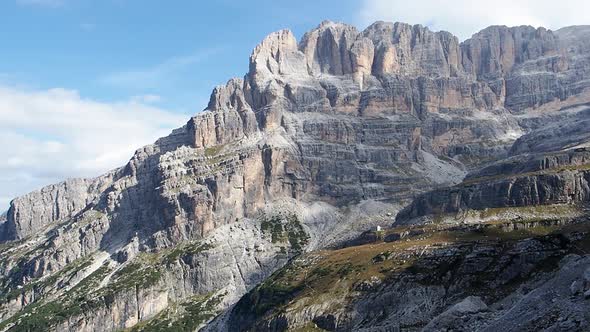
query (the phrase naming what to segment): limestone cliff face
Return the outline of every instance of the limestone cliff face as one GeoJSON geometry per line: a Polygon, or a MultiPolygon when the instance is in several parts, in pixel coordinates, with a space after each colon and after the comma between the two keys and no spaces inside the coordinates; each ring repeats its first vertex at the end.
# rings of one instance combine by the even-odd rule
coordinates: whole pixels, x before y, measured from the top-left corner
{"type": "MultiPolygon", "coordinates": [[[[131,191],[141,194],[140,188],[154,188],[172,178],[168,185],[174,185],[174,171],[154,176],[161,156],[170,151],[165,159],[173,163],[173,150],[181,146],[195,150],[183,153],[197,161],[209,158],[210,163],[196,167],[212,170],[210,175],[201,168],[192,172],[204,178],[199,183],[202,193],[183,194],[209,203],[181,203],[166,192],[152,198],[158,206],[174,205],[168,216],[157,216],[163,228],[176,223],[177,215],[213,215],[218,197],[228,197],[228,188],[222,196],[211,185],[215,174],[234,171],[237,164],[250,168],[249,181],[264,179],[265,189],[242,189],[251,193],[236,198],[234,206],[219,205],[234,210],[265,205],[265,192],[297,198],[307,194],[334,201],[384,197],[393,194],[380,185],[386,181],[397,182],[401,174],[390,170],[396,167],[406,168],[424,164],[422,151],[436,156],[455,157],[464,162],[482,157],[489,159],[502,154],[520,128],[509,112],[577,95],[583,96],[587,56],[583,34],[565,30],[555,33],[546,29],[494,27],[487,28],[462,44],[448,32],[431,32],[426,27],[397,23],[377,22],[361,32],[351,26],[325,21],[317,28],[307,33],[298,44],[291,31],[285,30],[269,35],[252,53],[249,72],[244,79],[234,79],[215,89],[206,110],[192,119],[170,139],[175,142],[162,150],[157,144],[142,151],[129,163],[127,175],[112,174],[95,180],[74,180],[28,195],[13,202],[3,236],[5,240],[24,238],[52,223],[72,217],[109,190],[111,195],[137,181],[136,168],[142,168],[150,174],[131,191]],[[345,170],[340,178],[329,176],[338,169],[345,170]],[[499,146],[489,146],[490,141],[499,141],[499,146]],[[563,78],[567,84],[554,81],[563,78]]],[[[194,228],[197,234],[214,227],[214,217],[207,217],[194,228]]],[[[244,175],[222,174],[230,183],[240,182],[246,187],[244,175]]],[[[253,213],[252,209],[223,217],[224,222],[253,213]]],[[[117,206],[104,196],[102,202],[113,208],[117,206]]],[[[185,178],[191,177],[191,167],[184,166],[189,173],[185,178]]],[[[142,217],[132,216],[140,225],[142,217]]],[[[461,169],[450,163],[449,168],[461,169]]]]}
{"type": "Polygon", "coordinates": [[[493,79],[502,78],[507,74],[511,73],[514,67],[531,60],[535,60],[543,57],[559,55],[558,39],[554,33],[544,28],[535,28],[527,26],[509,28],[504,26],[492,26],[479,32],[462,44],[462,64],[467,71],[485,79],[493,79]]]}
{"type": "MultiPolygon", "coordinates": [[[[526,141],[525,137],[513,148],[512,143],[526,131],[535,131],[554,119],[556,109],[590,99],[586,89],[590,67],[588,45],[584,28],[572,28],[553,32],[546,29],[491,27],[462,43],[449,32],[433,32],[419,25],[378,22],[362,31],[345,24],[325,22],[298,41],[288,29],[268,35],[252,52],[248,73],[214,89],[208,107],[165,138],[140,149],[124,167],[92,180],[70,180],[15,199],[1,228],[0,240],[12,246],[0,264],[3,290],[21,295],[3,304],[6,318],[27,308],[31,302],[44,301],[45,288],[38,286],[49,275],[57,275],[73,263],[100,253],[108,254],[113,273],[134,262],[141,254],[162,252],[187,241],[201,240],[242,221],[260,222],[260,228],[241,235],[260,239],[265,224],[259,220],[265,210],[286,204],[300,214],[301,231],[319,237],[355,224],[346,214],[363,204],[378,202],[383,211],[393,210],[422,192],[459,183],[468,171],[507,156],[526,141]],[[543,106],[547,111],[528,114],[527,110],[543,106]],[[306,210],[314,204],[321,204],[321,211],[306,210]]],[[[215,267],[248,262],[243,274],[257,274],[252,262],[259,262],[266,275],[285,262],[285,252],[295,244],[274,234],[266,265],[259,260],[259,251],[250,247],[228,248],[215,267]]],[[[573,170],[567,179],[547,177],[546,185],[560,184],[556,199],[571,197],[572,185],[576,188],[576,199],[587,199],[587,173],[573,170]]],[[[112,322],[106,330],[120,329],[153,316],[162,309],[157,303],[163,293],[156,291],[150,315],[129,313],[129,320],[118,316],[116,310],[97,311],[97,319],[112,322]]],[[[219,277],[212,269],[208,278],[197,279],[205,286],[171,295],[175,300],[219,290],[219,277]]],[[[501,183],[496,191],[505,201],[503,187],[521,187],[523,193],[542,182],[531,180],[523,184],[501,183]]],[[[260,278],[230,292],[233,299],[254,285],[260,278]]],[[[186,268],[202,274],[204,261],[191,261],[186,268]]],[[[130,309],[133,296],[122,295],[118,306],[130,309]]],[[[470,204],[483,195],[469,193],[458,201],[470,204]]],[[[293,222],[285,221],[278,229],[292,227],[293,222]]],[[[77,326],[69,321],[65,328],[75,330],[77,326]]],[[[314,248],[327,244],[316,240],[314,248]]],[[[305,245],[295,242],[297,251],[305,245]]],[[[89,330],[97,325],[86,322],[89,330]]]]}
{"type": "Polygon", "coordinates": [[[590,107],[586,104],[581,106],[566,109],[559,113],[559,117],[555,118],[552,122],[535,130],[533,130],[517,139],[510,150],[510,155],[514,156],[526,153],[548,153],[556,151],[573,150],[584,151],[584,149],[590,146],[590,133],[587,129],[590,124],[590,107]]]}
{"type": "Polygon", "coordinates": [[[3,234],[2,233],[3,240],[20,239],[30,236],[42,230],[46,226],[57,220],[61,220],[73,217],[92,202],[97,199],[100,192],[104,191],[113,178],[117,176],[118,171],[115,171],[102,177],[94,179],[71,179],[58,184],[46,187],[22,197],[17,198],[11,202],[11,207],[5,216],[7,221],[3,234]]]}
{"type": "Polygon", "coordinates": [[[587,205],[590,200],[590,150],[586,148],[588,144],[587,122],[588,110],[584,109],[560,121],[555,122],[521,137],[515,142],[511,150],[512,156],[468,174],[463,182],[456,186],[438,189],[419,196],[397,216],[398,222],[408,222],[421,217],[460,213],[471,210],[482,210],[500,208],[538,206],[557,204],[587,205]]]}
{"type": "Polygon", "coordinates": [[[581,203],[586,204],[590,199],[590,171],[565,170],[558,173],[545,173],[530,175],[525,175],[489,180],[483,180],[475,184],[468,182],[453,188],[436,190],[420,196],[407,208],[398,215],[398,221],[402,222],[424,216],[434,216],[442,214],[457,214],[464,211],[473,210],[483,210],[491,208],[522,207],[544,205],[581,203]]]}

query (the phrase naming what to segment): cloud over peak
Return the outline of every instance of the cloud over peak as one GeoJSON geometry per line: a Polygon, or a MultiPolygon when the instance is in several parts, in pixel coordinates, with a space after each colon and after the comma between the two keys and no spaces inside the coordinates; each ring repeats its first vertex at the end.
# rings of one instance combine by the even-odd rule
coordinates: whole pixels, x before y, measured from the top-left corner
{"type": "Polygon", "coordinates": [[[552,29],[558,29],[565,26],[581,24],[588,24],[587,14],[590,10],[590,2],[586,0],[563,0],[558,2],[546,0],[502,0],[486,1],[460,0],[415,0],[411,1],[397,0],[363,0],[357,23],[365,26],[377,20],[394,21],[425,25],[434,30],[446,30],[458,36],[460,40],[464,40],[485,27],[492,25],[505,25],[509,26],[530,25],[537,27],[541,26],[552,29]]]}
{"type": "Polygon", "coordinates": [[[138,147],[154,142],[158,137],[167,135],[171,130],[184,124],[187,120],[186,116],[155,107],[152,103],[159,101],[159,96],[140,96],[127,101],[108,103],[82,98],[77,91],[64,89],[55,89],[31,91],[0,85],[0,155],[4,156],[0,160],[0,212],[7,208],[9,199],[45,185],[73,177],[92,177],[124,164],[138,147]]]}

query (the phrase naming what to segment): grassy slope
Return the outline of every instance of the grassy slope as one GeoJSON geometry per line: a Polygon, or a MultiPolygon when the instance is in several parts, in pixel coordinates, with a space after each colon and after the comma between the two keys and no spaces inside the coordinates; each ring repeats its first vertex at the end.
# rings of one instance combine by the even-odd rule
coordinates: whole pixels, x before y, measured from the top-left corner
{"type": "MultiPolygon", "coordinates": [[[[468,227],[463,230],[449,228],[445,230],[431,225],[423,226],[427,232],[390,243],[378,242],[335,250],[328,250],[312,253],[293,261],[290,265],[279,271],[248,295],[238,305],[237,312],[254,314],[267,319],[280,314],[299,312],[310,306],[331,303],[333,305],[325,312],[335,312],[354,301],[356,287],[373,279],[385,280],[404,272],[416,272],[421,253],[430,248],[441,248],[479,243],[487,243],[494,246],[510,245],[519,240],[533,237],[540,238],[575,232],[586,233],[590,231],[590,223],[586,222],[563,225],[547,223],[547,225],[536,223],[518,230],[506,231],[500,226],[507,221],[491,222],[477,229],[468,227]]],[[[590,252],[590,237],[585,236],[575,246],[586,252],[590,252]]],[[[400,232],[408,229],[404,228],[389,231],[400,232]]],[[[515,223],[526,224],[526,220],[515,223]]]]}

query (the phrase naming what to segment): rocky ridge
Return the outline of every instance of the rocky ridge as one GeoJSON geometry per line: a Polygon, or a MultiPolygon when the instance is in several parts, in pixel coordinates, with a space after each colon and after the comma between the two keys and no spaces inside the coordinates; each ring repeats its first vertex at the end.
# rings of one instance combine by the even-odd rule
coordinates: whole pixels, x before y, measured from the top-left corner
{"type": "Polygon", "coordinates": [[[170,135],[137,151],[127,165],[95,179],[68,180],[13,200],[0,234],[5,246],[0,265],[3,302],[0,306],[3,331],[32,328],[116,331],[156,317],[171,306],[204,311],[203,319],[186,323],[196,330],[293,257],[304,251],[340,245],[372,226],[390,224],[398,210],[417,195],[438,187],[440,191],[421,196],[397,218],[418,217],[435,213],[484,208],[477,200],[493,191],[501,204],[486,207],[583,202],[588,200],[585,151],[575,151],[585,144],[584,124],[579,125],[574,138],[562,142],[555,120],[583,119],[586,113],[570,110],[589,101],[590,35],[583,26],[554,31],[541,28],[496,26],[485,29],[463,43],[448,32],[433,32],[419,25],[378,22],[362,31],[342,23],[325,22],[298,41],[288,29],[268,35],[253,51],[247,75],[214,89],[208,107],[170,135]],[[79,301],[56,307],[56,299],[81,293],[96,295],[96,302],[82,296],[79,301]],[[458,191],[444,186],[460,184],[468,170],[472,172],[459,188],[477,182],[456,201],[448,199],[458,191]],[[180,250],[164,271],[159,269],[166,252],[180,250]],[[524,195],[535,192],[530,187],[541,183],[553,195],[524,195]],[[534,146],[553,131],[553,143],[543,148],[534,146]],[[506,193],[505,186],[519,188],[521,195],[515,198],[506,193]],[[554,157],[522,157],[529,153],[559,153],[554,157]],[[509,170],[516,172],[509,180],[493,178],[509,170]],[[511,158],[519,158],[519,166],[511,170],[511,158]],[[32,326],[24,325],[25,317],[33,317],[32,326]],[[84,314],[72,309],[83,304],[84,314]],[[547,175],[548,168],[559,172],[547,175]],[[549,165],[533,170],[540,163],[549,165]]]}
{"type": "Polygon", "coordinates": [[[590,199],[590,150],[585,147],[588,141],[587,134],[578,135],[577,125],[584,125],[584,121],[574,120],[565,122],[572,125],[565,125],[561,122],[527,134],[517,140],[512,149],[513,156],[499,161],[467,175],[463,182],[453,187],[435,190],[419,196],[397,216],[397,221],[403,223],[423,222],[428,216],[457,215],[472,210],[481,210],[491,208],[503,208],[561,204],[586,205],[590,199]],[[569,144],[563,144],[564,139],[569,144]],[[548,151],[548,147],[555,148],[548,151]]]}
{"type": "Polygon", "coordinates": [[[297,258],[242,298],[232,312],[229,331],[245,331],[325,330],[330,331],[448,331],[488,331],[559,330],[584,331],[588,327],[589,282],[586,276],[590,270],[590,263],[587,256],[579,256],[587,250],[587,219],[584,226],[544,229],[533,227],[518,233],[486,228],[484,232],[454,231],[411,236],[402,241],[374,243],[327,252],[317,252],[297,258]]]}

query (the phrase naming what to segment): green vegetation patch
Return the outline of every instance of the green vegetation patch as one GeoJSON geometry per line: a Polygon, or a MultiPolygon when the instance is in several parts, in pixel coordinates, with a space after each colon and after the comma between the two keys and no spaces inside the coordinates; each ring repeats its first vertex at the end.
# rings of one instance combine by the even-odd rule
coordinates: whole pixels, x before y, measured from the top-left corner
{"type": "Polygon", "coordinates": [[[205,156],[207,157],[211,157],[216,156],[224,149],[225,145],[218,145],[214,146],[205,148],[204,153],[205,156]]]}
{"type": "Polygon", "coordinates": [[[195,255],[204,252],[213,248],[213,246],[208,243],[202,244],[199,242],[191,242],[193,243],[182,244],[176,247],[170,251],[163,254],[162,261],[164,263],[169,266],[183,257],[189,255],[195,255]]]}
{"type": "Polygon", "coordinates": [[[257,315],[261,315],[272,309],[277,308],[287,303],[299,293],[304,288],[302,284],[298,283],[294,284],[277,279],[265,282],[256,288],[255,292],[251,293],[250,303],[253,304],[252,309],[257,315]]]}
{"type": "Polygon", "coordinates": [[[112,276],[112,280],[103,290],[103,296],[109,297],[125,290],[138,288],[143,289],[156,285],[160,280],[162,276],[162,272],[159,266],[144,264],[141,262],[133,262],[118,271],[112,276]]]}
{"type": "Polygon", "coordinates": [[[394,254],[391,250],[386,250],[388,251],[382,252],[372,258],[372,262],[374,263],[378,263],[383,262],[392,258],[394,254]]]}
{"type": "Polygon", "coordinates": [[[30,305],[17,314],[0,324],[0,330],[4,330],[11,326],[7,331],[16,332],[46,331],[57,324],[66,320],[70,317],[82,314],[100,304],[100,300],[93,296],[92,290],[98,287],[101,281],[110,273],[110,270],[105,264],[84,279],[74,287],[56,299],[48,302],[37,302],[30,305]]]}
{"type": "Polygon", "coordinates": [[[8,283],[0,294],[0,303],[5,303],[13,300],[32,291],[36,294],[42,294],[46,288],[54,286],[58,281],[63,280],[85,269],[92,264],[93,260],[94,259],[90,256],[78,259],[67,265],[61,270],[44,279],[37,279],[23,286],[21,289],[7,287],[15,282],[8,282],[8,283]]]}
{"type": "MultiPolygon", "coordinates": [[[[41,296],[45,288],[54,286],[58,282],[72,277],[89,267],[93,261],[92,257],[81,258],[69,264],[60,271],[47,278],[29,283],[21,289],[5,289],[0,297],[0,301],[6,302],[16,298],[21,295],[34,291],[38,300],[10,318],[0,323],[0,330],[19,331],[45,331],[71,317],[83,314],[96,308],[107,305],[112,302],[117,294],[131,290],[146,289],[158,285],[162,279],[166,266],[187,255],[194,255],[213,248],[210,244],[196,241],[182,244],[174,248],[155,253],[142,253],[115,273],[107,264],[100,267],[69,290],[57,298],[45,301],[41,296]],[[111,274],[108,284],[101,286],[102,282],[111,274]]],[[[198,326],[201,322],[206,321],[216,314],[213,309],[222,299],[210,297],[204,298],[196,298],[181,304],[180,309],[184,314],[173,321],[170,330],[177,331],[191,330],[192,326],[198,326]]],[[[156,328],[164,326],[159,323],[149,327],[146,331],[160,331],[156,328]]]]}
{"type": "Polygon", "coordinates": [[[264,214],[261,218],[261,228],[264,234],[271,234],[271,241],[274,243],[284,243],[288,242],[293,250],[296,252],[301,252],[309,240],[309,236],[304,229],[296,214],[292,213],[283,214],[283,212],[269,217],[264,214]]]}
{"type": "MultiPolygon", "coordinates": [[[[292,314],[316,304],[345,305],[359,291],[368,291],[361,287],[377,279],[387,283],[394,282],[404,275],[410,275],[416,282],[428,285],[435,284],[441,285],[447,282],[466,255],[472,252],[472,248],[479,245],[496,247],[497,251],[490,254],[489,258],[491,262],[522,239],[534,238],[541,242],[548,241],[552,243],[562,241],[565,233],[588,234],[590,223],[554,224],[534,223],[525,228],[507,231],[501,223],[490,223],[476,227],[462,226],[454,228],[434,229],[393,242],[382,242],[331,250],[324,250],[300,256],[289,263],[241,299],[235,307],[236,314],[247,317],[252,321],[269,320],[286,312],[292,314]],[[454,248],[448,252],[457,254],[445,255],[445,248],[454,248]]],[[[472,289],[466,287],[465,291],[489,297],[491,280],[476,275],[470,279],[472,289]]],[[[557,249],[554,255],[538,263],[537,267],[551,269],[556,265],[555,257],[564,257],[557,249]]],[[[478,272],[483,276],[495,276],[489,271],[495,265],[491,264],[478,272]]],[[[575,244],[583,250],[590,247],[590,239],[585,243],[575,244]]],[[[271,232],[274,226],[270,222],[265,228],[271,232]]],[[[338,308],[331,307],[324,312],[332,312],[338,308]]],[[[434,227],[438,225],[427,225],[426,227],[434,227]]]]}
{"type": "Polygon", "coordinates": [[[214,296],[210,295],[205,296],[195,296],[178,304],[174,304],[170,306],[154,318],[148,321],[140,323],[127,331],[132,332],[149,332],[172,331],[194,331],[202,325],[217,315],[218,311],[218,306],[225,295],[214,296]]]}

